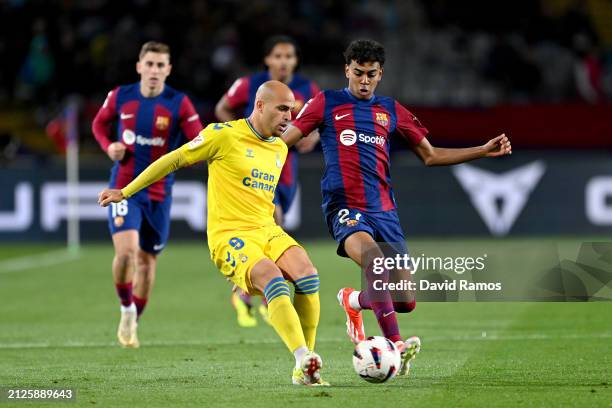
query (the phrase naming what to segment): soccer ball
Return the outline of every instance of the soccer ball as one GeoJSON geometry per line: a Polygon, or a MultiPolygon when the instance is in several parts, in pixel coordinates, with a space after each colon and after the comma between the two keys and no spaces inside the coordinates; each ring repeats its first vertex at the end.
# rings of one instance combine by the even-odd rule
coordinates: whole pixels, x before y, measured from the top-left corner
{"type": "Polygon", "coordinates": [[[356,372],[360,377],[369,382],[376,383],[382,383],[394,377],[400,368],[401,360],[400,353],[395,344],[385,337],[377,336],[372,336],[356,345],[353,354],[353,365],[356,372]]]}

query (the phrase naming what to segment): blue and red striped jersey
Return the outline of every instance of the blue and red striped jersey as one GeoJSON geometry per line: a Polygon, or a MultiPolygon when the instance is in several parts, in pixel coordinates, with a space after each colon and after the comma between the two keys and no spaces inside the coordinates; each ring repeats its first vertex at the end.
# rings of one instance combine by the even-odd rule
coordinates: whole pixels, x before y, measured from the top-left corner
{"type": "MultiPolygon", "coordinates": [[[[228,104],[231,109],[244,109],[243,113],[245,118],[251,114],[254,106],[257,89],[265,82],[271,79],[268,71],[264,71],[247,76],[242,77],[237,79],[225,94],[228,104]]],[[[304,105],[306,101],[314,97],[320,90],[314,82],[298,74],[294,74],[291,81],[288,85],[293,92],[296,102],[296,106],[293,112],[299,112],[304,105]]]]}
{"type": "Polygon", "coordinates": [[[325,91],[321,92],[306,104],[293,123],[305,136],[315,128],[319,129],[326,166],[321,185],[323,200],[323,209],[326,215],[340,208],[348,207],[371,212],[388,211],[396,208],[390,177],[390,134],[396,131],[413,145],[418,144],[429,132],[413,114],[392,98],[374,95],[370,100],[362,100],[354,97],[347,88],[341,90],[325,91]]]}
{"type": "MultiPolygon", "coordinates": [[[[127,147],[125,157],[120,161],[115,162],[111,172],[110,187],[119,189],[124,187],[154,161],[163,155],[177,148],[188,140],[195,138],[203,127],[190,99],[183,93],[165,85],[162,93],[156,97],[150,98],[142,96],[139,83],[121,86],[110,91],[103,105],[98,112],[93,122],[92,129],[95,137],[105,153],[111,143],[119,141],[127,147]],[[111,139],[111,124],[117,119],[117,132],[115,137],[111,139]]],[[[171,195],[171,187],[175,177],[171,174],[136,194],[138,198],[160,201],[171,195]]]]}
{"type": "MultiPolygon", "coordinates": [[[[271,79],[268,71],[264,71],[237,79],[225,94],[228,105],[232,109],[244,109],[243,113],[245,118],[251,114],[254,106],[257,89],[265,82],[271,79]]],[[[320,91],[315,82],[308,79],[298,74],[294,74],[292,79],[288,86],[293,91],[296,103],[294,110],[294,115],[301,110],[306,101],[314,97],[320,91]]],[[[279,185],[290,185],[294,183],[297,170],[297,154],[294,149],[290,149],[279,180],[279,185]]]]}

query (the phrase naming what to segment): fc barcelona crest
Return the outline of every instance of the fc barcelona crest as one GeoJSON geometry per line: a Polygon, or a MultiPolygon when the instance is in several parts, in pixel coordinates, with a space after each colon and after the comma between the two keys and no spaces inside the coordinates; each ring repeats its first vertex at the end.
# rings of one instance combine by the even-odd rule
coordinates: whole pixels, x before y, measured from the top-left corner
{"type": "Polygon", "coordinates": [[[170,120],[170,118],[165,116],[158,116],[156,119],[156,128],[161,131],[162,131],[168,128],[170,120]]]}
{"type": "Polygon", "coordinates": [[[386,113],[381,112],[377,112],[376,115],[376,122],[382,126],[385,127],[388,125],[388,117],[386,113]]]}
{"type": "Polygon", "coordinates": [[[116,216],[113,221],[115,226],[115,227],[119,228],[120,227],[124,224],[124,217],[122,216],[116,216]]]}

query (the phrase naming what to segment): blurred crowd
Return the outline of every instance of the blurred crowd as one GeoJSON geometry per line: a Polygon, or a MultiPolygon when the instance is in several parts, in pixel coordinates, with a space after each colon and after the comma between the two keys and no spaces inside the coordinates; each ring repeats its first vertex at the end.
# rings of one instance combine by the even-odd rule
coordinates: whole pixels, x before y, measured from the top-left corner
{"type": "Polygon", "coordinates": [[[426,24],[415,31],[408,29],[401,35],[406,52],[401,54],[405,70],[402,75],[404,101],[411,104],[434,106],[481,106],[510,103],[548,103],[571,102],[601,103],[611,99],[612,90],[612,2],[603,0],[555,0],[496,2],[455,2],[443,0],[422,1],[426,24]]]}
{"type": "Polygon", "coordinates": [[[344,46],[342,2],[317,2],[303,1],[291,2],[260,1],[208,1],[136,0],[119,2],[107,0],[77,0],[73,1],[5,1],[0,19],[1,40],[0,49],[3,59],[0,89],[4,100],[29,101],[41,103],[75,93],[86,96],[105,93],[116,84],[136,82],[135,64],[141,44],[151,38],[171,45],[173,69],[171,83],[201,100],[216,99],[233,79],[248,68],[261,67],[262,41],[272,33],[286,33],[296,37],[302,48],[302,53],[312,64],[337,64],[342,61],[338,51],[344,46]]]}
{"type": "MultiPolygon", "coordinates": [[[[4,0],[0,7],[0,112],[32,110],[35,122],[42,124],[54,115],[68,96],[77,95],[82,102],[85,123],[92,117],[108,90],[117,85],[136,81],[135,64],[141,43],[151,39],[161,40],[171,45],[173,69],[169,84],[190,93],[205,123],[212,120],[214,104],[237,76],[262,68],[262,43],[269,35],[283,33],[295,37],[301,47],[301,69],[324,87],[344,86],[341,54],[348,41],[358,37],[372,37],[384,43],[388,51],[385,79],[381,90],[412,106],[485,106],[510,103],[606,102],[612,94],[612,2],[605,0],[522,0],[509,2],[430,0],[296,0],[290,2],[269,0],[124,0],[4,0]]],[[[0,126],[0,136],[8,136],[7,126],[0,126]]]]}

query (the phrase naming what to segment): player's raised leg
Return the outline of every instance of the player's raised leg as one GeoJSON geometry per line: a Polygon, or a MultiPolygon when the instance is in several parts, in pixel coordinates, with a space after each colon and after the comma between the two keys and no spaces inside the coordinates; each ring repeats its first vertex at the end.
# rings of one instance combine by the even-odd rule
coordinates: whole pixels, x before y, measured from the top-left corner
{"type": "MultiPolygon", "coordinates": [[[[401,338],[391,295],[388,291],[384,291],[374,292],[370,279],[374,274],[368,269],[365,274],[368,279],[368,289],[357,298],[362,309],[371,309],[374,313],[380,328],[384,336],[394,342],[403,342],[401,338]]],[[[369,269],[373,266],[370,258],[379,257],[384,257],[384,255],[370,234],[364,231],[359,231],[348,236],[344,242],[344,249],[351,259],[360,265],[365,264],[369,269]],[[365,247],[369,250],[364,251],[365,247]]],[[[376,276],[377,278],[388,279],[388,270],[387,272],[376,276]]]]}
{"type": "MultiPolygon", "coordinates": [[[[414,294],[408,291],[402,291],[394,292],[393,299],[390,293],[375,292],[373,289],[371,271],[367,270],[367,290],[363,291],[355,291],[349,288],[345,288],[340,291],[350,292],[347,297],[348,306],[350,310],[373,309],[379,305],[381,300],[386,302],[385,309],[389,308],[388,302],[391,302],[390,306],[393,311],[400,313],[407,313],[413,311],[416,305],[414,294]]],[[[420,350],[421,344],[420,339],[415,336],[411,337],[404,341],[399,336],[399,329],[397,338],[393,338],[389,337],[383,328],[377,313],[377,318],[384,335],[394,341],[401,354],[401,365],[398,375],[407,375],[410,369],[412,362],[420,350]]],[[[361,242],[361,252],[368,252],[362,259],[363,264],[370,265],[372,257],[380,257],[384,256],[382,251],[377,251],[378,247],[366,239],[361,242]],[[363,250],[368,247],[368,251],[363,250]]],[[[410,269],[392,270],[395,277],[403,280],[407,280],[411,279],[411,273],[410,269]]],[[[385,270],[383,274],[377,275],[376,279],[390,280],[390,271],[385,270]]],[[[391,240],[400,242],[404,241],[403,234],[398,234],[391,240]]],[[[399,249],[400,252],[407,253],[407,249],[399,249]]],[[[394,312],[393,314],[397,325],[397,319],[394,312]]],[[[389,317],[389,311],[384,313],[389,317]]],[[[388,324],[387,320],[382,322],[388,324]]],[[[348,253],[351,248],[346,251],[348,253]]]]}
{"type": "Polygon", "coordinates": [[[122,346],[127,347],[135,348],[139,347],[139,342],[137,336],[137,312],[136,307],[133,301],[133,282],[137,261],[137,254],[139,250],[139,238],[137,230],[127,230],[114,233],[112,237],[115,250],[115,254],[112,265],[113,277],[115,285],[121,304],[121,317],[117,333],[118,340],[122,346]]]}
{"type": "Polygon", "coordinates": [[[365,331],[362,314],[361,312],[362,308],[358,301],[360,292],[352,288],[345,287],[340,289],[337,295],[337,299],[340,305],[345,311],[347,320],[346,323],[347,334],[353,343],[356,344],[364,340],[365,340],[365,331]]]}
{"type": "Polygon", "coordinates": [[[138,251],[136,268],[134,280],[133,297],[137,312],[137,318],[139,319],[143,312],[150,297],[155,282],[156,272],[157,256],[140,249],[138,251]]]}

